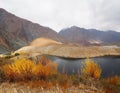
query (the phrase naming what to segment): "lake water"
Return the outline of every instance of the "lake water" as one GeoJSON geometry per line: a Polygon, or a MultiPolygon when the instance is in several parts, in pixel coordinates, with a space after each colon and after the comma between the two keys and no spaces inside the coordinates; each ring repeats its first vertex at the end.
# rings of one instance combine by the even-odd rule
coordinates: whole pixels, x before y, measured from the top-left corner
{"type": "MultiPolygon", "coordinates": [[[[99,64],[102,69],[102,77],[105,77],[115,75],[120,75],[120,57],[98,57],[94,58],[90,58],[92,59],[99,64]]],[[[65,58],[57,57],[49,56],[50,59],[55,62],[58,63],[58,69],[60,72],[64,72],[68,74],[75,74],[80,73],[81,68],[82,64],[83,61],[84,63],[85,59],[79,59],[65,58]]]]}

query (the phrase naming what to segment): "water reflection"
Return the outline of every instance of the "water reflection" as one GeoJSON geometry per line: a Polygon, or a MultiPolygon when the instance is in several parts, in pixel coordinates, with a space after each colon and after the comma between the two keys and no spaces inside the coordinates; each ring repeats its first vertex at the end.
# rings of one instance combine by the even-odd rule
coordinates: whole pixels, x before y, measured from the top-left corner
{"type": "MultiPolygon", "coordinates": [[[[95,58],[91,58],[100,65],[102,69],[102,75],[103,77],[115,75],[120,75],[120,57],[99,57],[95,58]]],[[[82,64],[83,61],[84,63],[85,59],[76,59],[64,58],[49,56],[50,59],[57,63],[58,63],[58,69],[61,73],[63,72],[69,74],[75,74],[80,73],[81,68],[82,64]]]]}

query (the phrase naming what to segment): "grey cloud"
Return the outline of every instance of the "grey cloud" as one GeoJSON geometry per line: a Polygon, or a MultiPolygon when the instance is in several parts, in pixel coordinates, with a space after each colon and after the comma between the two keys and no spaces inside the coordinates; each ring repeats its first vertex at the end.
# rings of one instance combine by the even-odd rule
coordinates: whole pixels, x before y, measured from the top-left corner
{"type": "Polygon", "coordinates": [[[70,27],[68,26],[76,25],[81,27],[90,28],[96,28],[102,30],[106,30],[110,29],[112,30],[116,30],[120,31],[120,15],[119,17],[120,11],[120,1],[118,0],[0,0],[0,7],[4,8],[9,11],[16,15],[38,23],[42,25],[51,27],[52,28],[57,31],[58,31],[63,28],[70,27]]]}
{"type": "Polygon", "coordinates": [[[102,1],[97,3],[95,2],[89,3],[89,8],[90,6],[92,13],[93,11],[93,17],[91,21],[93,23],[91,23],[92,25],[98,27],[96,28],[107,30],[111,29],[112,30],[116,30],[120,31],[120,23],[119,19],[120,21],[120,15],[119,17],[120,11],[120,1],[118,0],[100,0],[102,1]]]}

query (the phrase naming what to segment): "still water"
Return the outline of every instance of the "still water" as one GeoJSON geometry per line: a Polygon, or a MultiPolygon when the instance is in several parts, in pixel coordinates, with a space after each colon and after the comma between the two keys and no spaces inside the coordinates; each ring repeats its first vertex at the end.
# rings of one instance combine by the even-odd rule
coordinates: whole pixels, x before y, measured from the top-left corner
{"type": "MultiPolygon", "coordinates": [[[[108,57],[102,57],[90,58],[92,59],[99,64],[102,69],[102,77],[106,77],[114,75],[120,75],[120,57],[112,57],[106,56],[108,57]]],[[[58,64],[58,69],[61,73],[62,72],[69,74],[76,74],[81,72],[82,62],[86,61],[84,60],[86,59],[79,59],[65,58],[57,57],[53,56],[49,56],[50,59],[58,64]]]]}

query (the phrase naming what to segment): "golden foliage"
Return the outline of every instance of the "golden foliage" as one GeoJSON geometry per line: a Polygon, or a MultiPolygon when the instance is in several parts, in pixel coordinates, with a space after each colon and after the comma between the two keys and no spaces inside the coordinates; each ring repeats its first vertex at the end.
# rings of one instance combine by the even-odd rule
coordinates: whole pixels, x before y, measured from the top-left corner
{"type": "Polygon", "coordinates": [[[7,79],[9,79],[11,81],[18,79],[18,78],[23,80],[27,80],[31,79],[32,75],[32,70],[35,65],[31,60],[25,59],[21,59],[17,60],[14,60],[16,61],[12,64],[7,65],[3,66],[3,70],[7,79]]]}
{"type": "Polygon", "coordinates": [[[41,80],[46,80],[47,77],[50,76],[57,74],[57,64],[53,62],[47,58],[43,57],[44,58],[41,58],[38,64],[36,64],[30,60],[28,59],[19,59],[15,60],[15,62],[11,64],[6,64],[8,65],[3,66],[3,72],[4,72],[6,77],[9,81],[22,80],[30,80],[35,77],[35,78],[39,78],[41,80]]]}
{"type": "Polygon", "coordinates": [[[96,79],[100,78],[101,74],[101,69],[99,65],[92,60],[88,58],[84,61],[86,62],[83,62],[83,64],[82,73],[86,75],[96,79]]]}
{"type": "Polygon", "coordinates": [[[9,81],[14,81],[17,77],[17,73],[18,75],[17,71],[14,71],[17,69],[13,69],[12,65],[5,65],[4,67],[3,65],[3,70],[6,77],[9,81]]]}
{"type": "Polygon", "coordinates": [[[41,79],[45,80],[47,77],[52,75],[57,74],[57,64],[53,62],[47,58],[46,57],[42,57],[39,62],[33,70],[33,73],[38,77],[41,79]]]}

